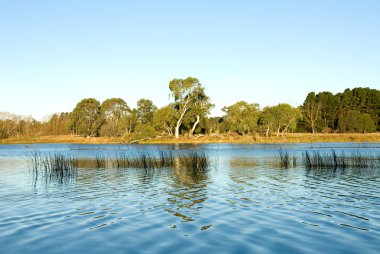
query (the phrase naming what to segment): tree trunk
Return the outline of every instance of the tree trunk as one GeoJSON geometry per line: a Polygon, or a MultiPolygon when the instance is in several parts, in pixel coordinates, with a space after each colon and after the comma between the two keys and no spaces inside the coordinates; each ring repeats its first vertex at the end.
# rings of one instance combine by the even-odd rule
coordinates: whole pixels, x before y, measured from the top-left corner
{"type": "Polygon", "coordinates": [[[286,133],[290,125],[290,122],[286,127],[286,129],[285,127],[281,134],[282,138],[284,135],[284,133],[286,133]]]}
{"type": "Polygon", "coordinates": [[[268,138],[269,137],[269,133],[270,129],[268,125],[265,136],[268,138]]]}
{"type": "Polygon", "coordinates": [[[315,129],[315,125],[313,121],[311,125],[312,129],[312,132],[313,134],[316,133],[315,129]]]}
{"type": "Polygon", "coordinates": [[[181,124],[180,121],[178,121],[175,128],[175,138],[178,139],[179,137],[179,128],[181,124]]]}
{"type": "Polygon", "coordinates": [[[196,121],[193,126],[189,133],[190,138],[192,136],[193,136],[195,130],[200,121],[200,116],[198,115],[196,115],[196,121]]]}
{"type": "Polygon", "coordinates": [[[164,127],[166,130],[169,136],[170,135],[171,136],[172,135],[172,131],[170,127],[171,126],[169,126],[166,124],[165,123],[164,127]]]}
{"type": "Polygon", "coordinates": [[[175,138],[178,139],[179,137],[179,130],[182,123],[183,118],[186,112],[187,112],[187,108],[185,108],[185,109],[178,120],[175,128],[175,138]]]}

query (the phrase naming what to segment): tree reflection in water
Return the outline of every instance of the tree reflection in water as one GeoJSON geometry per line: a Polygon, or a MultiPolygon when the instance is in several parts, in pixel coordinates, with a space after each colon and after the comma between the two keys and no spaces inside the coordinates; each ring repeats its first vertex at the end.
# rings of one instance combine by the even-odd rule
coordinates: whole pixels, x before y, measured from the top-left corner
{"type": "Polygon", "coordinates": [[[173,168],[173,181],[170,189],[168,189],[167,194],[171,197],[167,198],[170,208],[164,209],[169,213],[177,217],[182,219],[182,222],[190,222],[195,220],[194,216],[199,215],[199,211],[203,208],[202,204],[207,200],[208,168],[199,169],[186,166],[181,159],[177,157],[173,168]]]}

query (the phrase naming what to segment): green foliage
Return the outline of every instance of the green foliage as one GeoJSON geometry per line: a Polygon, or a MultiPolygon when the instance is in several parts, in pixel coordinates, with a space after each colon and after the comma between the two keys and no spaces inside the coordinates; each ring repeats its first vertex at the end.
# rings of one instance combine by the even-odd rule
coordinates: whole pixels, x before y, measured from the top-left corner
{"type": "Polygon", "coordinates": [[[228,129],[227,126],[225,119],[222,117],[211,117],[206,120],[208,120],[207,122],[208,132],[211,133],[221,134],[227,132],[228,129]]]}
{"type": "Polygon", "coordinates": [[[290,130],[295,130],[298,120],[302,118],[302,114],[300,108],[293,108],[291,105],[282,103],[275,106],[269,107],[265,107],[260,116],[259,121],[260,125],[264,127],[266,136],[269,136],[270,133],[275,132],[277,136],[282,135],[290,130]]]}
{"type": "Polygon", "coordinates": [[[370,115],[367,113],[362,113],[362,132],[375,132],[376,130],[376,126],[370,115]]]}
{"type": "Polygon", "coordinates": [[[315,132],[319,131],[326,132],[336,131],[345,132],[347,131],[352,132],[359,130],[369,132],[373,130],[372,122],[374,123],[375,127],[379,132],[380,128],[380,91],[375,89],[365,88],[355,88],[351,90],[347,89],[342,93],[333,94],[329,92],[322,92],[317,94],[313,93],[309,93],[302,107],[304,119],[307,126],[310,131],[315,132]],[[366,116],[366,128],[363,127],[361,123],[358,123],[359,119],[363,120],[361,114],[367,114],[370,116],[366,116]],[[352,121],[356,121],[353,123],[346,121],[352,121]]]}
{"type": "Polygon", "coordinates": [[[130,114],[131,110],[127,104],[123,99],[119,98],[112,98],[104,101],[101,105],[101,112],[103,116],[106,120],[118,120],[130,114]]]}
{"type": "Polygon", "coordinates": [[[100,103],[96,99],[90,98],[88,99],[84,99],[77,104],[73,111],[71,115],[71,129],[77,134],[87,136],[98,136],[99,130],[103,121],[102,116],[101,118],[100,103]]]}
{"type": "Polygon", "coordinates": [[[131,138],[130,138],[132,142],[135,141],[152,138],[156,137],[156,133],[154,128],[150,125],[144,124],[138,124],[135,129],[135,130],[131,136],[131,138]]]}
{"type": "MultiPolygon", "coordinates": [[[[174,98],[175,102],[179,104],[184,104],[193,100],[194,101],[197,96],[197,90],[202,89],[201,85],[198,79],[193,77],[189,77],[185,79],[173,79],[169,84],[169,88],[171,92],[171,94],[174,98]]],[[[180,106],[184,106],[182,105],[177,105],[180,106]]]]}
{"type": "Polygon", "coordinates": [[[124,135],[127,131],[127,122],[131,115],[131,111],[127,104],[123,99],[119,98],[112,98],[104,101],[101,106],[101,118],[105,121],[101,127],[100,132],[101,136],[120,136],[124,135]]]}
{"type": "Polygon", "coordinates": [[[368,113],[361,113],[358,111],[354,110],[350,110],[340,116],[339,119],[338,125],[340,129],[341,132],[364,132],[362,133],[369,132],[373,132],[377,129],[373,121],[368,113]]]}
{"type": "Polygon", "coordinates": [[[45,135],[67,135],[71,133],[70,128],[71,126],[70,113],[63,113],[59,114],[54,114],[45,125],[44,132],[45,135]]]}
{"type": "MultiPolygon", "coordinates": [[[[202,86],[197,78],[189,77],[185,79],[173,79],[169,84],[169,88],[171,92],[171,95],[174,99],[174,107],[177,112],[177,120],[175,128],[175,137],[179,138],[180,128],[184,120],[185,116],[193,115],[195,120],[191,129],[189,133],[191,136],[200,121],[200,117],[205,117],[213,106],[210,102],[210,98],[205,94],[205,90],[202,86]]],[[[187,122],[192,121],[187,118],[187,122]]]]}
{"type": "Polygon", "coordinates": [[[142,99],[138,101],[136,109],[131,110],[122,98],[112,98],[106,100],[101,104],[94,98],[84,99],[78,103],[72,112],[55,114],[46,122],[38,122],[29,118],[14,117],[9,120],[9,114],[0,114],[0,139],[4,139],[17,136],[59,135],[76,134],[87,136],[102,136],[117,137],[123,136],[138,140],[153,137],[157,135],[174,135],[178,137],[179,133],[192,135],[194,133],[219,133],[234,132],[241,135],[252,134],[258,131],[268,136],[272,134],[281,135],[289,131],[330,132],[360,132],[364,133],[380,131],[380,91],[375,89],[363,88],[346,89],[341,93],[333,94],[329,92],[309,93],[304,102],[299,108],[294,108],[287,104],[281,104],[271,107],[267,107],[260,111],[258,104],[252,104],[242,101],[222,109],[226,114],[221,117],[207,117],[214,106],[206,94],[205,89],[196,78],[189,77],[185,79],[174,79],[169,83],[170,95],[175,100],[172,104],[158,109],[150,99],[142,99]]]}
{"type": "Polygon", "coordinates": [[[210,114],[210,111],[214,106],[210,101],[209,97],[204,94],[200,98],[199,96],[199,100],[195,102],[194,106],[188,111],[183,120],[183,125],[184,129],[188,131],[190,136],[195,132],[199,133],[200,132],[206,128],[206,120],[205,122],[206,117],[210,114]]]}
{"type": "Polygon", "coordinates": [[[162,134],[173,135],[175,126],[176,124],[176,117],[177,113],[175,109],[170,105],[158,109],[154,114],[153,119],[153,125],[157,132],[162,134]]]}
{"type": "Polygon", "coordinates": [[[145,124],[152,123],[154,114],[157,110],[157,108],[150,99],[140,99],[137,103],[137,108],[136,115],[140,123],[145,124]]]}
{"type": "Polygon", "coordinates": [[[316,99],[320,105],[320,115],[317,120],[316,126],[318,130],[325,132],[331,132],[331,130],[335,129],[335,123],[337,115],[337,112],[338,100],[332,93],[328,92],[322,92],[318,94],[317,93],[316,99]]]}
{"type": "Polygon", "coordinates": [[[228,125],[228,129],[242,135],[244,134],[255,133],[257,128],[257,124],[259,115],[259,104],[251,104],[244,101],[241,101],[229,106],[222,109],[226,114],[226,120],[228,125]]]}
{"type": "Polygon", "coordinates": [[[355,88],[351,90],[347,89],[341,94],[337,94],[336,96],[339,102],[339,106],[338,110],[340,115],[348,114],[346,113],[350,110],[357,111],[361,113],[368,113],[373,120],[378,131],[380,130],[380,91],[375,89],[365,88],[355,88]]]}
{"type": "Polygon", "coordinates": [[[123,124],[126,128],[126,132],[127,134],[132,133],[136,130],[135,129],[139,122],[138,121],[136,110],[134,109],[131,114],[122,119],[123,124]]]}
{"type": "Polygon", "coordinates": [[[302,110],[303,116],[307,125],[307,126],[312,133],[316,133],[317,131],[317,123],[320,119],[321,111],[321,104],[318,100],[317,96],[314,92],[310,92],[307,96],[304,103],[301,108],[302,110]]]}

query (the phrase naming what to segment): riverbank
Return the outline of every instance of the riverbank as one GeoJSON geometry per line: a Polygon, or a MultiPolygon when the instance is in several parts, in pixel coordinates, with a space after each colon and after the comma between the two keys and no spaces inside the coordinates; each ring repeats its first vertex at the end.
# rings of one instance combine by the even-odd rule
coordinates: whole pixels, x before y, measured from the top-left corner
{"type": "MultiPolygon", "coordinates": [[[[201,144],[206,143],[223,143],[260,144],[283,143],[306,143],[329,142],[380,142],[380,133],[376,133],[360,134],[356,133],[346,134],[321,134],[299,133],[290,133],[280,137],[265,137],[257,135],[253,136],[225,135],[203,135],[195,136],[191,138],[187,137],[182,137],[177,140],[172,137],[160,137],[149,139],[134,141],[134,143],[147,144],[164,144],[187,143],[201,144]]],[[[13,137],[8,139],[0,140],[0,144],[22,144],[45,143],[65,143],[88,144],[127,144],[131,141],[120,137],[116,138],[100,137],[87,137],[67,135],[62,135],[60,136],[21,137],[13,137]]]]}

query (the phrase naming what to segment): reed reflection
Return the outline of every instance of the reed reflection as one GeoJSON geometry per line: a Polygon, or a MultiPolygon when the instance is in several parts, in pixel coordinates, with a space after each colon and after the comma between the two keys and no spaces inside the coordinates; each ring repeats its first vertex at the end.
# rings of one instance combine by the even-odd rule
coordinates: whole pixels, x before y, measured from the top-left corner
{"type": "Polygon", "coordinates": [[[164,209],[169,213],[181,219],[181,222],[188,222],[195,221],[203,207],[202,204],[208,199],[207,194],[207,186],[209,182],[208,172],[209,174],[209,166],[207,161],[199,162],[194,153],[192,157],[175,158],[174,162],[172,183],[167,192],[169,197],[167,200],[170,205],[170,208],[164,209]]]}
{"type": "Polygon", "coordinates": [[[38,182],[42,182],[45,184],[56,183],[60,185],[66,185],[74,183],[77,176],[77,161],[75,157],[71,155],[57,153],[49,154],[43,154],[37,151],[32,152],[34,153],[29,154],[29,158],[28,165],[31,170],[32,174],[33,184],[36,188],[38,182]]]}

